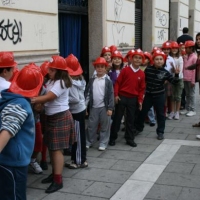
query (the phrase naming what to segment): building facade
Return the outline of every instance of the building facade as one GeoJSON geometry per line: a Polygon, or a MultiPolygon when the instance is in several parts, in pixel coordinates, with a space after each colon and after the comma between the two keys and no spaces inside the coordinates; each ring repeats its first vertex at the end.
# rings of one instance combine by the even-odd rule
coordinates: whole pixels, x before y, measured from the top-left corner
{"type": "Polygon", "coordinates": [[[21,67],[30,62],[40,63],[49,59],[52,54],[60,54],[64,57],[71,53],[75,54],[79,59],[84,69],[87,79],[93,72],[93,68],[92,63],[100,53],[103,46],[116,45],[124,54],[130,49],[139,47],[144,50],[150,51],[153,46],[161,46],[163,42],[170,40],[174,40],[182,34],[182,27],[189,27],[189,34],[195,37],[196,33],[200,31],[200,0],[103,0],[45,0],[41,1],[37,0],[0,0],[0,43],[1,51],[14,51],[16,57],[21,67]]]}

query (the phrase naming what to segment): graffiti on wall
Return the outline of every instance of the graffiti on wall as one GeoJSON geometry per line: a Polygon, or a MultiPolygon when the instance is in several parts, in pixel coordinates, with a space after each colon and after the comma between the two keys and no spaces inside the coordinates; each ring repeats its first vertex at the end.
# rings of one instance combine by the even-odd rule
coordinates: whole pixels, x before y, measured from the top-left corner
{"type": "Polygon", "coordinates": [[[0,39],[2,39],[4,41],[8,40],[13,41],[11,42],[15,45],[20,42],[22,41],[22,23],[19,21],[18,23],[15,19],[12,21],[11,22],[8,18],[7,21],[3,19],[0,22],[0,39]]]}
{"type": "Polygon", "coordinates": [[[13,0],[1,0],[3,6],[11,6],[16,3],[15,2],[14,0],[13,0]]]}
{"type": "Polygon", "coordinates": [[[168,33],[169,17],[169,13],[161,11],[162,10],[156,10],[155,15],[155,24],[156,28],[155,30],[156,40],[156,44],[161,44],[167,40],[168,40],[168,33]]]}
{"type": "Polygon", "coordinates": [[[123,43],[123,36],[125,28],[125,26],[121,26],[119,22],[120,20],[121,13],[123,6],[123,0],[115,0],[114,5],[114,14],[115,20],[112,26],[112,31],[114,43],[115,45],[119,46],[120,43],[123,43]]]}

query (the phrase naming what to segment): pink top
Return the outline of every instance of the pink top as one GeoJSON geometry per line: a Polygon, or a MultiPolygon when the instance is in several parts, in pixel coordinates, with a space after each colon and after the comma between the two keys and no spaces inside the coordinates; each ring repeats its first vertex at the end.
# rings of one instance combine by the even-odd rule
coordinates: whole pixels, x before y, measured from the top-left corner
{"type": "Polygon", "coordinates": [[[187,55],[184,57],[183,73],[183,80],[185,81],[189,81],[194,84],[195,84],[195,69],[193,70],[185,70],[185,68],[196,63],[197,59],[197,57],[195,53],[191,53],[193,54],[187,55]]]}

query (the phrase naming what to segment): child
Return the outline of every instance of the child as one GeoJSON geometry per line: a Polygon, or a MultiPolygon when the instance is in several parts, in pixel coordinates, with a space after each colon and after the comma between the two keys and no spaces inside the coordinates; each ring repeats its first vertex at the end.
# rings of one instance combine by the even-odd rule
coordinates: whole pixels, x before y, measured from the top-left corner
{"type": "Polygon", "coordinates": [[[170,56],[174,59],[175,65],[174,67],[177,68],[178,66],[180,70],[179,75],[179,82],[177,84],[173,85],[172,86],[171,106],[171,112],[168,116],[168,119],[173,120],[171,119],[179,120],[179,113],[181,102],[181,96],[184,85],[183,87],[183,59],[181,55],[180,57],[179,50],[179,46],[177,42],[171,42],[171,51],[170,56]]]}
{"type": "Polygon", "coordinates": [[[46,189],[45,193],[52,193],[62,188],[63,186],[62,177],[62,173],[64,164],[63,149],[69,148],[69,142],[74,143],[75,139],[74,124],[72,116],[69,110],[68,99],[69,101],[69,89],[72,85],[71,79],[68,74],[66,67],[66,63],[65,59],[60,56],[52,56],[52,60],[50,61],[48,73],[49,79],[46,85],[47,94],[41,96],[32,98],[31,101],[33,103],[44,103],[46,118],[46,124],[44,136],[44,140],[49,150],[52,166],[52,174],[46,178],[42,180],[42,183],[51,183],[51,185],[46,189]]]}
{"type": "Polygon", "coordinates": [[[162,51],[156,50],[153,55],[153,59],[154,65],[152,66],[148,66],[145,70],[146,87],[146,91],[143,104],[142,109],[137,119],[136,128],[137,129],[136,134],[137,134],[142,131],[143,131],[145,118],[149,110],[152,106],[153,105],[154,106],[156,110],[157,122],[157,140],[161,140],[165,137],[163,137],[165,126],[165,114],[164,110],[165,98],[165,91],[164,84],[166,80],[170,82],[171,83],[177,83],[179,79],[178,78],[179,68],[175,69],[175,75],[174,79],[173,76],[164,68],[163,67],[165,63],[166,57],[166,56],[162,51]]]}
{"type": "MultiPolygon", "coordinates": [[[[152,64],[152,55],[148,52],[144,52],[145,59],[144,64],[139,68],[143,71],[145,70],[147,66],[151,66],[152,64]]],[[[151,126],[155,126],[156,122],[155,118],[154,107],[152,106],[148,112],[149,125],[151,126]]]]}
{"type": "Polygon", "coordinates": [[[135,50],[133,49],[131,50],[129,50],[124,59],[127,63],[127,65],[123,67],[127,67],[127,66],[131,65],[132,61],[132,57],[135,50]]]}
{"type": "Polygon", "coordinates": [[[66,164],[64,165],[71,169],[83,168],[88,167],[88,165],[86,157],[86,146],[85,125],[85,120],[86,110],[84,93],[85,89],[86,83],[82,75],[83,71],[77,58],[72,54],[71,54],[64,60],[66,60],[66,64],[67,66],[68,72],[72,79],[72,86],[69,90],[69,109],[72,114],[73,118],[75,121],[75,130],[77,137],[77,142],[72,145],[72,149],[71,156],[72,163],[70,164],[66,164]]]}
{"type": "Polygon", "coordinates": [[[111,55],[111,49],[110,48],[106,46],[107,47],[102,48],[101,55],[100,56],[104,58],[105,58],[106,62],[108,63],[107,72],[109,72],[112,66],[111,55]]]}
{"type": "Polygon", "coordinates": [[[195,48],[195,43],[192,41],[187,41],[186,40],[185,45],[186,54],[183,60],[184,63],[183,68],[183,75],[184,85],[186,97],[186,109],[180,112],[180,114],[185,115],[189,117],[196,115],[195,106],[195,69],[191,70],[186,70],[186,66],[187,67],[196,63],[197,57],[195,53],[194,54],[195,48]]]}
{"type": "MultiPolygon", "coordinates": [[[[14,69],[17,65],[18,64],[14,61],[14,57],[12,52],[0,52],[0,94],[2,90],[7,89],[9,88],[11,83],[8,81],[12,78],[14,69]]],[[[1,98],[1,93],[0,96],[1,98]]]]}
{"type": "Polygon", "coordinates": [[[117,77],[118,77],[123,66],[123,57],[121,53],[122,52],[120,52],[116,50],[116,51],[113,52],[111,57],[112,61],[112,68],[110,72],[108,74],[113,84],[114,87],[115,81],[116,83],[117,77]]]}
{"type": "MultiPolygon", "coordinates": [[[[21,199],[26,200],[27,176],[28,167],[33,150],[34,146],[35,136],[35,125],[34,118],[29,98],[38,95],[43,83],[43,78],[41,74],[37,69],[27,66],[22,69],[15,77],[8,90],[1,93],[2,97],[0,100],[0,110],[1,114],[0,123],[0,184],[1,187],[0,192],[0,199],[21,199]]],[[[4,59],[4,66],[12,66],[16,65],[13,59],[5,61],[4,59]]],[[[11,53],[9,57],[12,58],[11,53]]]]}
{"type": "Polygon", "coordinates": [[[93,144],[95,142],[94,139],[99,122],[100,124],[100,130],[99,149],[100,151],[104,151],[106,149],[108,142],[110,134],[108,131],[108,127],[110,126],[110,121],[112,113],[114,106],[114,101],[113,88],[111,80],[107,77],[106,72],[106,68],[108,65],[105,59],[101,57],[98,57],[93,64],[97,73],[95,77],[91,78],[88,85],[85,93],[86,95],[86,104],[87,106],[89,101],[90,103],[90,112],[88,124],[88,132],[86,135],[86,148],[90,148],[93,144]]]}
{"type": "MultiPolygon", "coordinates": [[[[162,50],[165,54],[166,56],[166,60],[164,68],[172,74],[173,74],[173,69],[175,65],[173,58],[170,55],[171,47],[171,43],[167,41],[162,44],[162,50]]],[[[165,117],[167,114],[167,110],[169,114],[171,111],[171,103],[172,89],[172,85],[168,82],[166,80],[165,87],[165,109],[164,107],[165,111],[165,117]]]]}
{"type": "Polygon", "coordinates": [[[115,103],[116,103],[114,116],[113,121],[111,128],[110,140],[109,145],[114,146],[115,144],[115,140],[116,140],[118,136],[118,132],[120,128],[121,120],[123,116],[125,110],[126,108],[126,127],[125,134],[126,144],[127,144],[133,147],[136,147],[137,145],[134,141],[134,133],[135,113],[138,108],[138,103],[139,105],[139,109],[143,108],[142,107],[143,97],[145,89],[145,78],[144,73],[143,71],[139,69],[144,60],[144,56],[142,51],[139,49],[133,53],[132,62],[130,66],[123,69],[122,70],[115,84],[114,89],[115,103]]]}

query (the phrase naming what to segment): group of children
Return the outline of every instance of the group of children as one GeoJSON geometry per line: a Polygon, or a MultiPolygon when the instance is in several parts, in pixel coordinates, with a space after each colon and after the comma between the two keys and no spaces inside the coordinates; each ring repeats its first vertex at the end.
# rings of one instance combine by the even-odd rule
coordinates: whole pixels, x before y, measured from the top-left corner
{"type": "Polygon", "coordinates": [[[46,151],[48,147],[52,168],[52,173],[46,178],[42,180],[43,184],[50,183],[45,193],[51,193],[63,188],[62,174],[64,165],[71,169],[84,168],[88,166],[86,152],[96,142],[98,133],[98,151],[104,151],[108,145],[115,146],[123,116],[125,123],[125,136],[126,144],[134,147],[138,146],[133,139],[143,130],[145,119],[149,117],[150,126],[154,126],[157,120],[157,139],[162,140],[164,136],[166,113],[169,120],[174,119],[178,120],[183,87],[186,93],[186,108],[180,113],[189,116],[195,115],[195,105],[194,100],[195,82],[200,80],[199,68],[200,42],[200,32],[196,38],[198,42],[189,41],[180,45],[173,41],[164,42],[161,48],[154,47],[151,52],[144,52],[139,49],[130,50],[124,58],[114,45],[110,47],[104,47],[99,57],[93,62],[94,72],[87,85],[82,75],[83,71],[77,58],[72,54],[65,58],[55,55],[49,62],[45,62],[39,67],[32,62],[21,70],[17,70],[12,52],[0,52],[0,110],[1,114],[0,125],[0,183],[1,189],[0,196],[12,199],[16,198],[26,199],[26,183],[28,166],[37,168],[36,173],[42,172],[36,160],[38,153],[42,151],[42,168],[47,170],[46,159],[46,151]],[[71,149],[71,163],[64,163],[63,149],[71,149]],[[85,113],[89,113],[87,130],[85,124],[85,113]],[[185,51],[181,49],[184,44],[185,51]],[[198,59],[195,53],[196,48],[198,59]]]}

